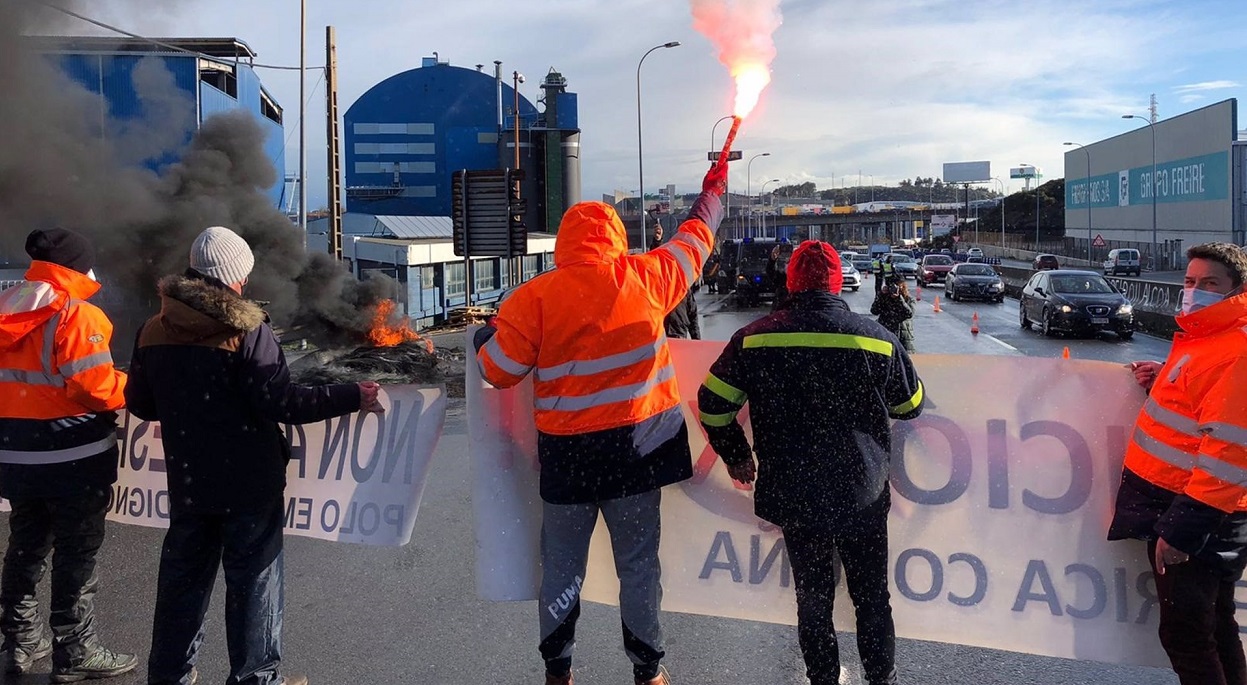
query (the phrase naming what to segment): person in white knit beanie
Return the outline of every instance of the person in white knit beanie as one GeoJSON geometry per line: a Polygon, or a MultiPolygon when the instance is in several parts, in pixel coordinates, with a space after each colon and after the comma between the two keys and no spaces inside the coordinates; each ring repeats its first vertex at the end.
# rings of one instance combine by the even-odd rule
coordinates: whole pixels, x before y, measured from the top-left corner
{"type": "Polygon", "coordinates": [[[140,329],[124,396],[129,412],[140,419],[161,422],[169,500],[168,528],[162,545],[147,678],[148,685],[195,683],[197,654],[202,643],[207,609],[219,568],[223,566],[228,597],[224,622],[230,662],[229,682],[259,685],[307,685],[308,677],[282,674],[284,488],[291,448],[283,433],[282,425],[313,423],[358,411],[383,411],[376,382],[307,386],[292,383],[280,344],[259,304],[241,295],[256,262],[248,243],[229,228],[214,226],[203,231],[191,245],[188,271],[160,281],[161,311],[140,329]]]}
{"type": "Polygon", "coordinates": [[[246,282],[255,264],[254,256],[247,242],[233,231],[222,226],[214,226],[206,229],[197,237],[191,247],[189,263],[190,268],[201,275],[213,278],[241,292],[241,288],[246,282]]]}

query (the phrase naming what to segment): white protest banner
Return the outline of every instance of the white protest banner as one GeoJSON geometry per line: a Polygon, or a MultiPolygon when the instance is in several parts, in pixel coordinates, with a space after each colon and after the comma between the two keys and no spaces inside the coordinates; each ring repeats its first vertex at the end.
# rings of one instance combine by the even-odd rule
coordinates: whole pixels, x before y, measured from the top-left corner
{"type": "MultiPolygon", "coordinates": [[[[897,633],[904,637],[1071,658],[1157,666],[1167,664],[1156,635],[1158,613],[1154,585],[1142,541],[1105,541],[1127,439],[1145,395],[1121,364],[1041,358],[916,355],[929,403],[920,419],[895,423],[890,528],[890,576],[897,633]]],[[[723,343],[675,340],[671,344],[690,432],[695,476],[663,491],[663,610],[791,624],[796,620],[791,574],[779,530],[753,515],[751,489],[732,482],[697,425],[696,391],[723,343]]],[[[469,359],[468,410],[476,518],[478,594],[489,600],[535,600],[540,573],[538,540],[541,516],[530,382],[506,392],[485,387],[469,359]]],[[[582,597],[592,601],[616,604],[618,587],[604,524],[597,527],[582,597]]],[[[838,627],[853,629],[852,605],[841,588],[836,609],[838,627]]]]}
{"type": "MultiPolygon", "coordinates": [[[[287,534],[335,541],[399,547],[410,540],[433,452],[442,430],[447,405],[445,388],[387,384],[382,393],[386,412],[382,414],[355,413],[319,423],[283,427],[293,451],[287,471],[285,530],[287,534]]],[[[120,523],[167,528],[169,505],[160,424],[122,414],[119,472],[107,518],[120,523]]]]}

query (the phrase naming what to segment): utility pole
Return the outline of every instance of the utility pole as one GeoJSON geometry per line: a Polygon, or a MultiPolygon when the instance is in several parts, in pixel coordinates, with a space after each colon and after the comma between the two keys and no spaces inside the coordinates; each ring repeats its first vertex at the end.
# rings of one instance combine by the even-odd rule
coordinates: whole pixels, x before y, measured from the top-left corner
{"type": "Polygon", "coordinates": [[[342,212],[341,199],[339,136],[337,92],[336,49],[336,35],[334,26],[327,26],[326,31],[326,62],[325,73],[328,155],[328,252],[339,261],[343,258],[342,212]]]}

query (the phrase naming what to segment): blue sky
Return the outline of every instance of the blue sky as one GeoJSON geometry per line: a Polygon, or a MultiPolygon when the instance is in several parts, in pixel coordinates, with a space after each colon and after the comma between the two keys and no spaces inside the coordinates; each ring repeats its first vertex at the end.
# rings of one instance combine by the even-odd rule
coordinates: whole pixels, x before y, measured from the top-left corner
{"type": "MultiPolygon", "coordinates": [[[[813,182],[821,188],[856,183],[859,169],[864,183],[891,184],[916,176],[940,176],[943,161],[991,160],[993,173],[1008,182],[1008,167],[1035,163],[1048,178],[1063,176],[1063,141],[1091,143],[1133,128],[1120,114],[1146,114],[1150,95],[1155,92],[1162,120],[1223,99],[1247,96],[1247,47],[1241,37],[1247,6],[1242,0],[1048,0],[1041,2],[970,0],[785,0],[772,82],[755,114],[745,123],[737,145],[748,157],[770,151],[753,163],[750,184],[756,194],[763,181],[813,182]]],[[[309,0],[309,65],[322,63],[324,25],[337,26],[342,112],[372,85],[438,51],[441,58],[464,68],[501,59],[506,74],[516,69],[531,77],[520,92],[535,100],[539,77],[554,66],[579,96],[584,198],[637,187],[636,62],[649,47],[676,39],[684,45],[650,55],[642,72],[646,184],[651,192],[668,182],[689,193],[699,186],[713,123],[730,109],[732,83],[709,42],[693,30],[689,6],[682,0],[543,0],[526,4],[496,0],[370,0],[365,3],[309,0]]],[[[182,0],[159,5],[133,0],[91,2],[93,15],[147,35],[236,36],[248,42],[266,63],[298,64],[298,0],[182,0]]],[[[265,83],[286,108],[290,169],[296,168],[297,73],[265,72],[265,83]]],[[[308,127],[311,178],[324,175],[323,90],[313,92],[308,127]]],[[[734,163],[733,190],[746,188],[746,164],[734,163]]],[[[310,205],[323,203],[322,183],[309,183],[310,205]]]]}

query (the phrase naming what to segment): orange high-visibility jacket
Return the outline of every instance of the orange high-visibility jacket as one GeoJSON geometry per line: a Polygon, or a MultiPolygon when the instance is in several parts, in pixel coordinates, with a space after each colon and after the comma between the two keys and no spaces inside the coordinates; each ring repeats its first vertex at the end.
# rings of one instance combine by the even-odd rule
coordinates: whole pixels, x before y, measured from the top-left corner
{"type": "Polygon", "coordinates": [[[1157,532],[1170,543],[1193,554],[1212,531],[1206,528],[1222,514],[1247,511],[1247,293],[1176,319],[1183,332],[1176,333],[1169,357],[1154,381],[1149,397],[1139,415],[1125,457],[1124,468],[1150,483],[1178,496],[1157,524],[1157,532]],[[1203,510],[1210,515],[1183,515],[1184,509],[1203,510]]]}
{"type": "Polygon", "coordinates": [[[96,293],[101,285],[77,271],[47,262],[35,261],[27,272],[26,282],[0,293],[0,420],[29,420],[30,430],[14,430],[23,435],[5,436],[5,445],[0,446],[0,463],[32,464],[59,463],[96,455],[115,445],[115,434],[102,437],[96,434],[84,444],[66,444],[59,438],[74,431],[48,430],[49,445],[32,444],[24,437],[42,433],[37,423],[58,421],[118,410],[124,406],[125,374],[115,369],[109,349],[113,326],[101,310],[84,301],[96,293]]]}
{"type": "MultiPolygon", "coordinates": [[[[483,377],[497,388],[513,386],[534,370],[535,420],[538,430],[553,435],[574,435],[634,425],[679,405],[674,367],[664,332],[664,319],[685,297],[713,248],[714,233],[704,220],[690,217],[668,243],[645,254],[628,255],[624,226],[613,208],[604,203],[586,202],[572,206],[561,222],[555,248],[555,269],[521,286],[503,303],[493,323],[498,332],[479,350],[477,360],[483,377]]],[[[719,211],[718,199],[705,193],[699,202],[713,203],[715,214],[719,211]]]]}

